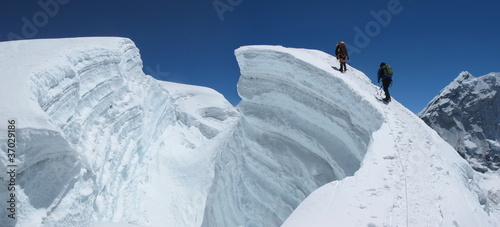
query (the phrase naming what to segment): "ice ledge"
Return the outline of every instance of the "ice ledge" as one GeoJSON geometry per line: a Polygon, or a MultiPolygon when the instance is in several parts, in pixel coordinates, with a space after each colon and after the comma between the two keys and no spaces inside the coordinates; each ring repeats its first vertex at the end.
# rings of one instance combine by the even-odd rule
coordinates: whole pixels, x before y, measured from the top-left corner
{"type": "Polygon", "coordinates": [[[364,74],[350,67],[348,72],[343,74],[331,68],[338,65],[338,61],[333,57],[321,51],[270,46],[245,46],[234,51],[242,74],[237,87],[242,100],[238,106],[241,116],[237,129],[231,138],[217,161],[215,178],[208,201],[203,226],[241,226],[260,225],[279,226],[305,197],[315,189],[329,182],[351,176],[358,170],[371,140],[372,133],[380,128],[384,120],[383,115],[373,94],[374,88],[364,74]]]}

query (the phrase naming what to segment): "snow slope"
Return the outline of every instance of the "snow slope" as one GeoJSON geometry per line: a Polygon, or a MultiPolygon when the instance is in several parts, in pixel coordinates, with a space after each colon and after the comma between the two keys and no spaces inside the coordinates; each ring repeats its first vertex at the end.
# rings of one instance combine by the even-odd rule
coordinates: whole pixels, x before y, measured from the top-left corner
{"type": "MultiPolygon", "coordinates": [[[[16,198],[17,202],[16,221],[7,217],[6,208],[0,211],[0,222],[10,226],[87,226],[96,222],[117,222],[158,226],[181,226],[194,225],[202,219],[205,198],[213,175],[213,160],[222,140],[215,139],[229,132],[238,115],[234,108],[218,92],[205,88],[161,82],[143,74],[139,52],[131,40],[120,38],[80,38],[76,39],[20,41],[1,43],[0,49],[6,52],[0,56],[3,82],[0,89],[1,129],[6,133],[1,133],[1,169],[6,170],[8,162],[6,151],[7,119],[16,119],[17,147],[15,160],[17,176],[16,198]]],[[[1,188],[6,189],[8,180],[7,171],[0,171],[3,180],[1,188]]],[[[6,202],[9,194],[8,190],[1,190],[1,200],[6,202]]]]}
{"type": "Polygon", "coordinates": [[[459,76],[446,87],[418,114],[427,124],[433,128],[464,157],[469,160],[475,169],[484,172],[491,170],[495,171],[500,169],[500,92],[500,73],[492,73],[477,78],[466,72],[462,72],[459,76]]]}
{"type": "Polygon", "coordinates": [[[254,46],[237,49],[236,54],[242,75],[238,84],[238,91],[243,100],[238,106],[242,116],[234,133],[217,161],[214,185],[211,189],[205,214],[204,226],[261,226],[265,224],[271,226],[279,226],[305,197],[315,189],[331,181],[349,176],[358,170],[369,143],[371,135],[383,122],[382,114],[376,111],[374,100],[367,100],[363,97],[371,96],[356,83],[369,83],[368,79],[356,71],[351,80],[345,80],[338,75],[332,76],[334,71],[331,67],[333,61],[332,57],[321,52],[277,47],[254,46]]]}
{"type": "Polygon", "coordinates": [[[339,63],[331,56],[319,51],[267,46],[250,46],[235,50],[242,75],[238,84],[238,90],[243,100],[238,106],[242,116],[234,134],[217,160],[214,184],[210,190],[203,226],[279,226],[286,220],[283,226],[411,226],[493,226],[497,224],[487,213],[489,206],[483,192],[477,187],[471,167],[445,142],[431,129],[415,115],[395,101],[387,105],[381,103],[375,98],[378,88],[362,73],[352,68],[344,75],[331,68],[339,63]]]}
{"type": "MultiPolygon", "coordinates": [[[[488,199],[477,186],[472,169],[453,149],[419,119],[395,100],[386,106],[375,99],[377,89],[363,73],[351,68],[344,75],[333,69],[338,63],[332,56],[319,51],[269,46],[252,46],[240,48],[235,52],[242,74],[237,87],[243,101],[235,109],[217,92],[207,88],[158,81],[143,73],[139,52],[131,40],[122,38],[79,38],[75,39],[20,41],[1,43],[0,68],[5,83],[0,84],[0,129],[1,169],[7,169],[7,120],[16,119],[16,177],[17,220],[8,219],[8,209],[0,209],[0,223],[10,226],[101,226],[111,222],[147,226],[332,226],[454,226],[495,226],[499,224],[487,212],[494,213],[488,199]]],[[[6,171],[0,171],[2,188],[7,188],[9,177],[6,171]]],[[[0,199],[7,202],[10,191],[0,190],[0,199]]]]}

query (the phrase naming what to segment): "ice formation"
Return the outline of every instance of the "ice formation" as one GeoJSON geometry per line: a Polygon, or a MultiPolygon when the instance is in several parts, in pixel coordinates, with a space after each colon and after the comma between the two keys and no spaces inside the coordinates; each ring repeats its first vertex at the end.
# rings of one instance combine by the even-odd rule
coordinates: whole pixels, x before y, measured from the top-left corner
{"type": "Polygon", "coordinates": [[[377,89],[363,73],[349,66],[348,73],[337,72],[338,62],[333,57],[320,51],[269,46],[251,46],[239,48],[235,53],[242,72],[237,89],[243,101],[235,108],[219,93],[208,88],[159,81],[143,73],[139,51],[130,39],[110,37],[20,41],[0,43],[0,48],[6,52],[0,56],[3,81],[0,91],[0,130],[1,166],[2,188],[8,189],[10,165],[16,165],[15,192],[0,190],[0,199],[7,202],[13,192],[16,200],[15,220],[8,217],[9,209],[0,209],[0,222],[10,226],[99,226],[105,223],[122,223],[149,226],[308,226],[354,225],[373,226],[423,225],[495,226],[496,211],[477,184],[471,167],[445,142],[416,116],[396,101],[386,105],[376,99],[377,89]],[[16,153],[12,163],[9,154],[8,131],[11,119],[15,121],[16,153]]]}

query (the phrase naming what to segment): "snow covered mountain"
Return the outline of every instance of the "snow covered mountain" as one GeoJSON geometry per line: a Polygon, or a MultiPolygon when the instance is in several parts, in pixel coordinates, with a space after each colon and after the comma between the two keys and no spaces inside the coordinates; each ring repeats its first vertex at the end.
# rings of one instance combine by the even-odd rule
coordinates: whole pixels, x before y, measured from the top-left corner
{"type": "Polygon", "coordinates": [[[376,99],[378,88],[362,73],[352,68],[343,75],[331,67],[338,67],[338,62],[334,57],[319,51],[262,46],[241,47],[236,52],[242,75],[238,84],[238,90],[243,100],[239,105],[241,117],[234,135],[228,142],[217,161],[215,178],[209,196],[205,213],[204,226],[278,226],[285,220],[284,226],[343,226],[450,226],[495,226],[495,220],[487,214],[497,212],[476,184],[472,169],[457,153],[430,128],[415,115],[395,101],[386,106],[376,99]]]}
{"type": "Polygon", "coordinates": [[[242,75],[238,84],[238,91],[243,100],[238,106],[242,116],[239,121],[236,131],[217,160],[215,179],[209,196],[205,213],[204,226],[262,226],[264,222],[269,226],[279,226],[303,199],[314,190],[329,182],[353,175],[359,168],[370,142],[372,133],[379,128],[383,121],[383,115],[374,108],[374,98],[356,83],[369,83],[368,79],[360,75],[359,71],[343,77],[353,77],[348,79],[332,75],[333,58],[323,52],[279,47],[254,46],[241,48],[235,51],[242,75]],[[371,102],[365,99],[368,96],[372,98],[371,102]]]}
{"type": "Polygon", "coordinates": [[[471,165],[477,170],[483,172],[490,170],[496,171],[500,169],[500,73],[492,73],[476,78],[467,72],[462,72],[457,78],[446,87],[418,114],[426,123],[437,131],[439,135],[455,148],[461,155],[471,162],[471,165]]]}
{"type": "Polygon", "coordinates": [[[0,223],[10,226],[87,226],[97,223],[115,222],[151,226],[314,226],[413,226],[497,226],[500,212],[479,187],[473,169],[453,149],[422,121],[396,101],[384,105],[375,98],[377,89],[363,73],[351,67],[344,75],[331,67],[339,64],[332,56],[319,51],[269,46],[252,46],[240,48],[235,52],[242,74],[237,88],[243,101],[235,109],[217,92],[207,88],[158,81],[143,73],[138,50],[128,38],[78,38],[74,39],[21,41],[1,43],[0,68],[3,81],[0,88],[0,140],[1,180],[0,200],[7,201],[14,198],[15,210],[1,209],[0,223]],[[15,135],[15,144],[8,140],[10,135],[15,135]],[[12,177],[9,169],[14,169],[16,175],[12,177]],[[8,187],[13,181],[14,191],[8,187]]]}
{"type": "Polygon", "coordinates": [[[117,222],[158,226],[192,226],[201,222],[208,190],[213,177],[213,160],[224,139],[237,119],[238,113],[223,96],[211,89],[157,81],[143,73],[139,52],[131,40],[119,38],[79,38],[75,39],[21,41],[1,43],[0,68],[3,82],[0,89],[1,127],[1,175],[3,179],[0,192],[1,201],[9,201],[11,194],[15,195],[16,210],[0,209],[0,223],[4,226],[88,226],[96,222],[117,222]],[[7,156],[7,121],[15,120],[16,147],[14,156],[7,156]],[[17,174],[14,179],[7,175],[7,169],[14,169],[17,174]],[[15,190],[7,190],[7,184],[15,181],[15,190]],[[15,214],[16,220],[7,216],[15,214]]]}

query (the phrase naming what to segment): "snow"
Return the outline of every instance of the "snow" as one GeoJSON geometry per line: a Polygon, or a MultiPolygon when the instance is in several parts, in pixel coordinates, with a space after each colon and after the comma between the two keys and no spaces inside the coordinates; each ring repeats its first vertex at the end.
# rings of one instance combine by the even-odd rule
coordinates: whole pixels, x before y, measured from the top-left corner
{"type": "MultiPolygon", "coordinates": [[[[104,37],[23,41],[0,43],[0,49],[7,51],[1,58],[0,70],[5,83],[0,84],[0,130],[7,130],[7,119],[15,118],[17,123],[17,202],[16,221],[9,220],[6,208],[0,211],[0,222],[10,226],[320,226],[476,226],[498,226],[498,193],[497,174],[478,174],[442,139],[420,119],[395,100],[386,105],[376,99],[378,90],[363,73],[351,67],[343,74],[334,69],[339,64],[335,58],[320,51],[272,46],[246,46],[234,51],[242,73],[237,88],[243,101],[235,108],[219,93],[209,88],[158,81],[143,73],[139,51],[130,39],[104,37]]],[[[7,169],[6,133],[0,133],[1,169],[7,169]]],[[[7,171],[1,171],[2,188],[7,188],[7,171]]],[[[10,192],[2,189],[0,199],[7,202],[10,192]]]]}
{"type": "Polygon", "coordinates": [[[130,224],[118,223],[97,223],[99,224],[94,224],[90,226],[93,227],[147,227],[149,226],[137,225],[130,224]]]}
{"type": "Polygon", "coordinates": [[[374,105],[378,103],[373,96],[366,93],[357,83],[369,83],[369,79],[359,74],[353,74],[351,80],[344,80],[331,67],[336,61],[330,56],[318,51],[261,46],[253,46],[236,49],[236,55],[242,75],[238,84],[238,91],[243,100],[238,106],[242,115],[234,135],[223,150],[216,166],[215,182],[208,200],[209,204],[205,213],[204,226],[259,226],[261,222],[274,226],[280,225],[300,202],[315,189],[333,180],[340,179],[353,174],[357,171],[365,153],[369,142],[371,133],[377,129],[383,120],[381,113],[376,111],[374,105]],[[312,66],[311,62],[321,62],[312,66]]]}
{"type": "MultiPolygon", "coordinates": [[[[180,226],[193,225],[202,219],[205,199],[213,174],[213,160],[223,139],[237,120],[238,112],[218,93],[210,89],[158,81],[143,73],[139,52],[130,39],[107,37],[24,41],[1,43],[1,48],[9,54],[2,55],[1,72],[6,83],[2,83],[1,122],[6,124],[7,119],[15,118],[17,123],[17,150],[16,157],[18,177],[16,192],[17,202],[16,221],[7,218],[7,209],[0,210],[0,222],[20,226],[85,226],[99,222],[115,222],[155,226],[180,226]]],[[[7,169],[7,152],[1,152],[2,169],[7,169]]],[[[6,151],[6,133],[1,133],[2,151],[6,151]]],[[[8,190],[2,190],[0,197],[6,201],[9,195],[8,190]]],[[[7,171],[1,171],[2,178],[8,180],[7,171]]],[[[1,188],[6,188],[7,181],[3,181],[1,188]]],[[[7,125],[1,125],[6,131],[7,125]]]]}
{"type": "Polygon", "coordinates": [[[500,167],[500,150],[497,145],[500,141],[500,100],[498,91],[500,90],[500,73],[492,73],[479,77],[473,77],[469,72],[462,72],[458,77],[447,86],[418,114],[427,124],[433,128],[449,143],[460,153],[467,158],[476,170],[483,172],[490,170],[497,171],[500,167]]]}

